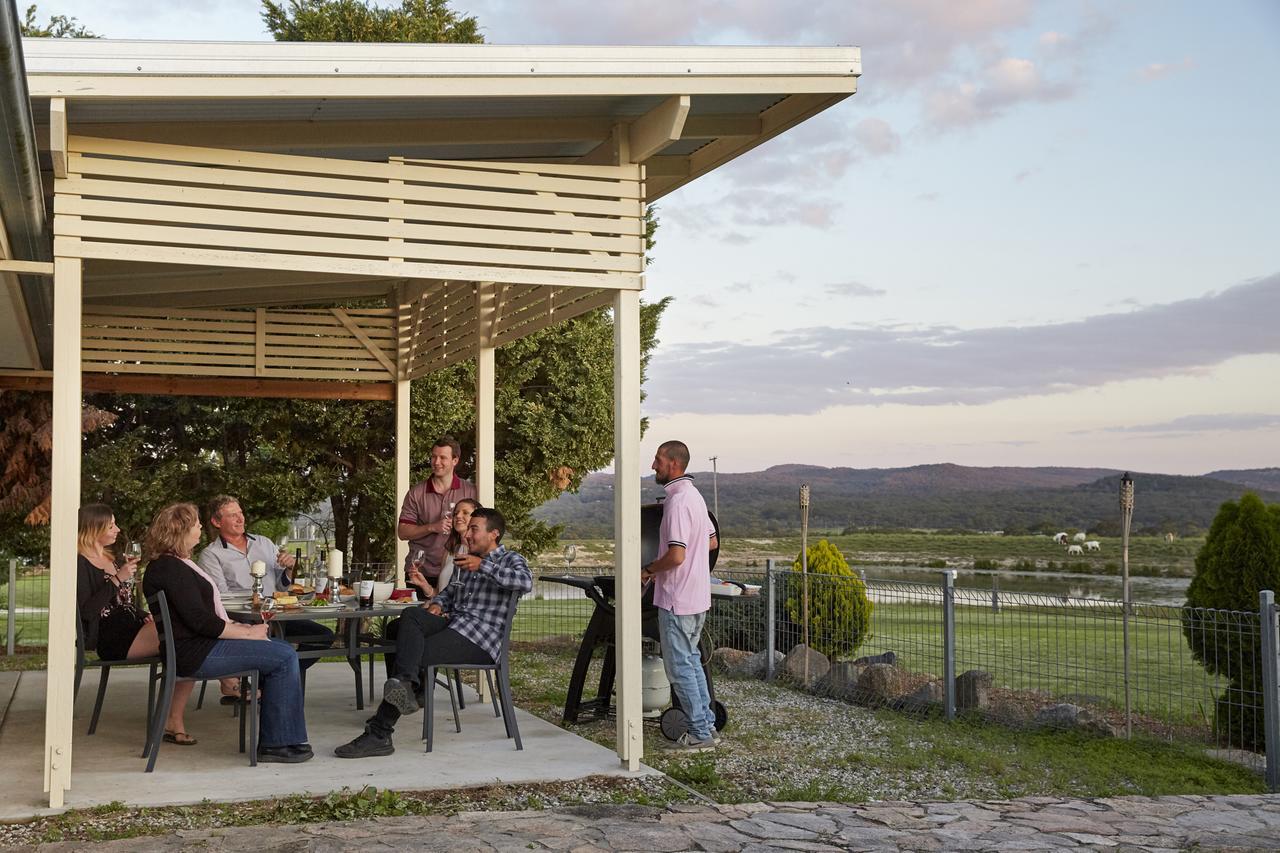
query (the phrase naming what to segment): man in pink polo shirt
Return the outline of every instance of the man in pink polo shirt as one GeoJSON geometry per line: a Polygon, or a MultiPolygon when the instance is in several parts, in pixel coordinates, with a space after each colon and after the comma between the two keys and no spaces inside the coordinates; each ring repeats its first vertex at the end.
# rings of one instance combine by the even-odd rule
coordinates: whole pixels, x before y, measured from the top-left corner
{"type": "Polygon", "coordinates": [[[698,752],[710,750],[715,746],[714,715],[699,648],[700,635],[711,603],[709,553],[715,545],[715,535],[704,500],[685,471],[691,458],[684,442],[668,441],[658,447],[652,466],[656,482],[666,489],[657,559],[641,568],[642,581],[654,581],[654,603],[658,609],[659,630],[666,673],[689,719],[689,728],[670,748],[681,751],[698,752]]]}

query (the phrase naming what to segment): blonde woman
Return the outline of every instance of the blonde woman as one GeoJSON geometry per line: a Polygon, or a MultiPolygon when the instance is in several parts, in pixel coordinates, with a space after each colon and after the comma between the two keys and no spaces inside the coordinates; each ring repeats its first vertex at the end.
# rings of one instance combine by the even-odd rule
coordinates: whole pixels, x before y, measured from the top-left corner
{"type": "MultiPolygon", "coordinates": [[[[159,650],[159,638],[152,618],[134,604],[131,592],[139,561],[135,556],[118,562],[112,548],[120,533],[111,507],[101,504],[88,504],[79,509],[77,576],[77,601],[86,649],[96,650],[102,660],[140,659],[156,655],[159,650]]],[[[194,745],[197,741],[186,732],[184,721],[185,707],[193,686],[190,682],[175,686],[174,700],[165,727],[164,741],[180,745],[194,745]]]]}
{"type": "Polygon", "coordinates": [[[145,550],[151,558],[142,584],[148,599],[163,591],[166,595],[172,624],[164,627],[174,638],[178,676],[212,679],[247,669],[259,670],[262,694],[258,756],[260,762],[301,763],[314,756],[307,739],[297,654],[285,640],[270,639],[266,623],[244,624],[232,621],[222,605],[215,582],[190,558],[201,538],[202,528],[196,507],[190,503],[177,503],[158,511],[146,534],[145,550]]]}

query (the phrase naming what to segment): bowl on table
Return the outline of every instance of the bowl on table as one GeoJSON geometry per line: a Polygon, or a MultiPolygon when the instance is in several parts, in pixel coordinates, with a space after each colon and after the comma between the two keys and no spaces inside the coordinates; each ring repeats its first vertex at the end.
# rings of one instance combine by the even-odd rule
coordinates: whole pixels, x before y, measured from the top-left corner
{"type": "Polygon", "coordinates": [[[395,589],[395,583],[390,581],[386,582],[376,581],[373,586],[373,600],[374,604],[388,601],[395,589]]]}

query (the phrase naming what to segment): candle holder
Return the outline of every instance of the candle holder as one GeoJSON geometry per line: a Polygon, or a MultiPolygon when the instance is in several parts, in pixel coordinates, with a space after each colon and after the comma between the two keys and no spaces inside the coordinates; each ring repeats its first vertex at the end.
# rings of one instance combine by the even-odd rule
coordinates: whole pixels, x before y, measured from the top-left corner
{"type": "Polygon", "coordinates": [[[252,608],[260,611],[264,590],[263,580],[266,573],[266,566],[264,561],[259,560],[251,562],[250,569],[250,573],[253,578],[252,591],[252,608]]]}

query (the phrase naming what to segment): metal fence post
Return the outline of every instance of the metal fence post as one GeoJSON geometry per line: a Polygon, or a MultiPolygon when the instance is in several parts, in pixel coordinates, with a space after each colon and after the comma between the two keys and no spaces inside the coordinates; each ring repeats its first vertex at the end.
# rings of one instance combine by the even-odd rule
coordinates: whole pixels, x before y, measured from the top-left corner
{"type": "Polygon", "coordinates": [[[774,670],[776,619],[776,588],[775,561],[771,559],[766,559],[766,638],[765,643],[766,661],[765,676],[767,680],[772,680],[774,676],[774,670]]]}
{"type": "Polygon", "coordinates": [[[991,594],[992,608],[993,613],[999,613],[1000,609],[999,598],[999,575],[993,572],[992,577],[992,592],[991,594]]]}
{"type": "Polygon", "coordinates": [[[1265,779],[1269,792],[1280,792],[1280,641],[1277,636],[1280,629],[1280,612],[1275,605],[1275,593],[1271,590],[1263,590],[1259,592],[1263,686],[1264,725],[1266,757],[1265,779]]]}
{"type": "Polygon", "coordinates": [[[954,616],[956,571],[952,570],[943,571],[943,628],[944,660],[943,689],[946,720],[955,720],[956,710],[955,687],[955,631],[954,616]]]}
{"type": "Polygon", "coordinates": [[[17,560],[12,558],[9,562],[7,608],[7,630],[6,634],[7,640],[7,654],[11,656],[15,655],[16,645],[16,600],[17,596],[16,577],[17,560]]]}

